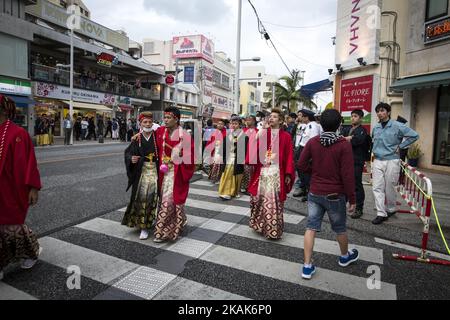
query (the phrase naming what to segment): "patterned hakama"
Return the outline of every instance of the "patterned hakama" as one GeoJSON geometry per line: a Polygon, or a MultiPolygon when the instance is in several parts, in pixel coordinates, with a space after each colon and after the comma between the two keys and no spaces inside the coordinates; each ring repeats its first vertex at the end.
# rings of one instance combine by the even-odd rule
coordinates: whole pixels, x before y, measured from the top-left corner
{"type": "Polygon", "coordinates": [[[219,182],[221,178],[223,171],[223,169],[224,165],[216,163],[213,163],[211,166],[209,175],[208,179],[212,182],[219,182]]]}
{"type": "Polygon", "coordinates": [[[147,229],[145,230],[151,229],[157,213],[158,199],[157,187],[158,185],[158,175],[155,163],[145,162],[143,166],[137,193],[135,199],[133,199],[128,207],[122,222],[122,224],[132,228],[138,227],[142,230],[147,229]]]}
{"type": "Polygon", "coordinates": [[[182,232],[187,220],[184,210],[185,205],[175,205],[173,196],[174,184],[174,167],[171,165],[168,173],[164,177],[162,189],[162,195],[160,207],[157,218],[155,229],[155,239],[162,240],[176,241],[182,232]]]}
{"type": "Polygon", "coordinates": [[[266,238],[276,240],[282,238],[284,227],[284,220],[283,216],[284,204],[280,200],[279,196],[280,190],[280,171],[277,165],[261,168],[261,175],[259,181],[258,193],[256,197],[251,197],[251,212],[250,227],[256,231],[263,234],[266,238]]]}
{"type": "Polygon", "coordinates": [[[250,182],[254,173],[254,166],[250,165],[245,165],[244,168],[244,173],[241,188],[241,190],[247,192],[248,189],[250,185],[250,182]]]}
{"type": "Polygon", "coordinates": [[[21,259],[30,259],[34,260],[38,258],[39,254],[39,249],[40,247],[36,235],[25,225],[0,225],[0,270],[1,270],[8,265],[21,259]]]}

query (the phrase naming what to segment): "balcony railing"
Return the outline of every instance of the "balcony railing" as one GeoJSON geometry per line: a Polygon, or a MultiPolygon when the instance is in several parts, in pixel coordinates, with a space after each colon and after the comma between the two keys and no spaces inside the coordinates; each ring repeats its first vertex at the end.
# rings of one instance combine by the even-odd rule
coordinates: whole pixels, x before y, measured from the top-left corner
{"type": "MultiPolygon", "coordinates": [[[[80,89],[114,94],[129,97],[148,100],[152,100],[152,90],[145,88],[138,88],[123,82],[94,78],[93,78],[74,72],[74,87],[80,89]]],[[[42,81],[66,86],[70,86],[70,72],[64,69],[51,67],[33,63],[32,66],[32,79],[35,81],[42,81]]]]}

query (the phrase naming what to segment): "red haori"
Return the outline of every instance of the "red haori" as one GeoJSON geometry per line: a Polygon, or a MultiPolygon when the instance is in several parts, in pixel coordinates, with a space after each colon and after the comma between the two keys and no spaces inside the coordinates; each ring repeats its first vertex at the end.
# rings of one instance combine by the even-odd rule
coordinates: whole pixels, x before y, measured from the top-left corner
{"type": "Polygon", "coordinates": [[[0,125],[0,132],[4,138],[2,156],[0,160],[0,225],[20,225],[24,224],[29,207],[29,193],[32,188],[41,189],[41,183],[32,141],[28,133],[24,130],[10,121],[7,121],[0,125]],[[5,130],[8,125],[8,131],[5,130]]]}

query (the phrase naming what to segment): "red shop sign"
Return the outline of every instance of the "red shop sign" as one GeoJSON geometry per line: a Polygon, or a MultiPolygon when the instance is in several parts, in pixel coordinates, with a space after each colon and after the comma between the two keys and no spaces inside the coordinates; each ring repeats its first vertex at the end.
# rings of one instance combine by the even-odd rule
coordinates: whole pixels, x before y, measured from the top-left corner
{"type": "Polygon", "coordinates": [[[368,129],[370,129],[371,123],[371,116],[373,103],[374,83],[374,76],[373,75],[345,80],[341,81],[341,93],[340,110],[347,124],[350,124],[351,112],[354,110],[359,109],[363,110],[364,114],[363,125],[368,129]]]}

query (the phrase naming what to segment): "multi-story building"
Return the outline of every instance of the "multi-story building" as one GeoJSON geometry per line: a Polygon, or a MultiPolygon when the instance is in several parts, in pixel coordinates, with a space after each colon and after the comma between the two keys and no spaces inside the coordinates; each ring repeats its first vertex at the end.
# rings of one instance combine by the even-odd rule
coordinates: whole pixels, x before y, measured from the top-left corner
{"type": "MultiPolygon", "coordinates": [[[[242,70],[241,77],[241,92],[244,92],[246,90],[242,90],[242,85],[246,88],[248,84],[256,88],[255,105],[255,112],[258,111],[267,110],[269,103],[268,103],[272,98],[273,84],[279,81],[279,77],[274,75],[266,74],[266,70],[264,66],[245,66],[242,70]]],[[[242,107],[242,113],[246,115],[246,107],[244,104],[242,107]]]]}
{"type": "MultiPolygon", "coordinates": [[[[32,92],[28,91],[28,100],[24,102],[23,114],[19,119],[32,135],[34,131],[34,124],[37,117],[44,115],[55,120],[55,135],[62,135],[62,121],[69,111],[70,89],[70,32],[66,23],[70,15],[66,10],[67,2],[61,1],[55,4],[46,0],[16,1],[22,5],[19,16],[2,13],[0,21],[0,37],[9,51],[2,55],[2,60],[9,65],[16,66],[15,75],[15,79],[25,79],[28,83],[32,80],[32,92]]],[[[155,104],[161,104],[161,84],[165,72],[132,56],[140,54],[135,49],[130,50],[130,41],[124,32],[117,32],[89,20],[90,14],[81,1],[76,1],[83,10],[81,16],[79,28],[74,30],[74,79],[73,104],[75,116],[103,117],[121,117],[125,118],[135,116],[139,109],[155,104]]],[[[0,69],[0,75],[6,73],[0,69]]]]}
{"type": "Polygon", "coordinates": [[[405,67],[406,31],[408,27],[408,6],[409,0],[370,0],[352,1],[338,0],[338,17],[336,41],[336,70],[334,74],[335,98],[335,106],[342,112],[347,123],[350,122],[351,111],[355,109],[363,109],[365,113],[364,125],[369,129],[378,122],[375,111],[375,106],[381,101],[386,102],[392,105],[394,119],[399,115],[406,117],[408,112],[404,107],[402,94],[392,90],[391,86],[405,67]]]}
{"type": "Polygon", "coordinates": [[[240,114],[243,115],[254,115],[258,111],[259,105],[257,101],[257,95],[258,91],[255,85],[244,82],[240,84],[240,114]]]}
{"type": "MultiPolygon", "coordinates": [[[[201,35],[195,36],[180,36],[168,41],[163,41],[152,39],[144,39],[144,58],[154,66],[162,67],[169,73],[175,73],[177,62],[179,72],[178,77],[179,81],[184,86],[179,86],[178,91],[190,88],[191,94],[197,92],[197,109],[185,103],[182,92],[178,100],[179,106],[187,112],[191,112],[194,117],[206,116],[205,111],[212,111],[212,118],[216,119],[223,118],[229,118],[233,110],[233,92],[232,90],[235,68],[231,60],[227,58],[225,53],[221,52],[214,52],[214,46],[213,42],[201,35]]],[[[175,90],[172,85],[170,89],[172,95],[175,90]]]]}
{"type": "Polygon", "coordinates": [[[407,42],[403,50],[405,61],[400,73],[400,79],[391,86],[391,90],[404,92],[404,110],[411,124],[421,136],[419,143],[424,155],[420,160],[420,166],[424,168],[450,172],[450,45],[450,10],[449,0],[409,0],[406,13],[409,18],[405,30],[407,42]]]}

